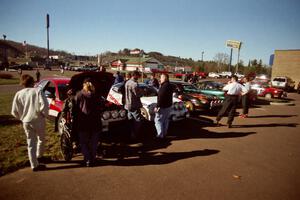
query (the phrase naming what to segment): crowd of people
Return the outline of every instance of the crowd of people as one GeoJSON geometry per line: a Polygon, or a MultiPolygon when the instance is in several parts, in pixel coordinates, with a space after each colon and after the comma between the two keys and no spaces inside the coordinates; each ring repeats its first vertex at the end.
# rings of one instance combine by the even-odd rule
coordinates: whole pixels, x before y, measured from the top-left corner
{"type": "MultiPolygon", "coordinates": [[[[100,104],[96,98],[93,80],[86,78],[83,82],[82,89],[78,92],[71,89],[68,92],[68,98],[65,103],[62,113],[65,124],[69,125],[72,131],[71,138],[75,145],[80,146],[84,159],[84,165],[88,167],[92,166],[96,163],[97,147],[101,130],[101,111],[104,105],[100,104]]],[[[21,76],[21,83],[25,88],[17,92],[14,98],[11,112],[13,116],[22,121],[27,140],[29,161],[33,171],[43,170],[47,167],[38,161],[43,156],[45,137],[45,120],[48,114],[49,104],[42,91],[33,87],[34,81],[32,76],[25,74],[21,76]]],[[[133,71],[132,73],[128,73],[124,79],[120,73],[116,73],[115,84],[122,83],[121,92],[123,95],[122,103],[127,111],[131,129],[130,135],[132,140],[137,140],[141,134],[141,128],[145,120],[141,112],[142,105],[141,100],[143,92],[139,86],[138,80],[141,75],[139,71],[133,71]]],[[[160,74],[160,81],[157,80],[153,73],[148,84],[158,89],[157,102],[154,110],[155,114],[154,122],[156,130],[156,139],[160,142],[165,142],[169,126],[169,118],[173,102],[173,95],[174,87],[170,84],[168,74],[160,74]]],[[[220,126],[220,121],[225,114],[228,113],[227,125],[231,129],[235,114],[239,96],[242,95],[243,109],[243,113],[240,117],[247,117],[249,109],[248,95],[250,88],[249,80],[245,78],[245,85],[239,84],[236,76],[233,76],[226,86],[222,89],[227,91],[226,99],[216,118],[216,124],[220,126]]]]}

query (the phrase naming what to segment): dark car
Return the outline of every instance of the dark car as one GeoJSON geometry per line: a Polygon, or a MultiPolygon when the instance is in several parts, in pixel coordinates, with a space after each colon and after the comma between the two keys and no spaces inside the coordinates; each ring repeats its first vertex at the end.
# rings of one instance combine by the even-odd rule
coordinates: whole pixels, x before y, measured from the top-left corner
{"type": "Polygon", "coordinates": [[[221,106],[224,100],[215,95],[210,95],[204,94],[195,86],[189,83],[181,81],[171,81],[172,84],[174,84],[177,97],[182,100],[186,103],[186,107],[191,111],[202,111],[207,110],[205,111],[214,110],[218,110],[221,106]]]}
{"type": "Polygon", "coordinates": [[[76,91],[81,90],[84,79],[91,78],[95,86],[96,92],[99,99],[99,103],[103,103],[105,108],[102,112],[102,131],[107,131],[113,129],[117,127],[119,122],[123,121],[127,119],[126,110],[119,106],[107,101],[106,98],[111,87],[114,79],[112,73],[102,72],[85,72],[74,75],[72,78],[61,78],[53,77],[45,78],[35,85],[35,87],[40,87],[44,91],[49,103],[49,117],[55,120],[55,129],[59,131],[61,135],[63,126],[61,114],[63,107],[64,101],[67,97],[67,90],[71,88],[76,91]]]}
{"type": "Polygon", "coordinates": [[[19,70],[17,71],[22,70],[33,70],[33,67],[27,64],[19,64],[10,66],[9,65],[9,69],[19,70]]]}

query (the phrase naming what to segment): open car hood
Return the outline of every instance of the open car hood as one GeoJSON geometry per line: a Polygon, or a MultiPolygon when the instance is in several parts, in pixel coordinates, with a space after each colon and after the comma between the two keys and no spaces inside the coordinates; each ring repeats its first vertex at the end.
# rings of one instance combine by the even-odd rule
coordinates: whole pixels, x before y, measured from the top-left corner
{"type": "Polygon", "coordinates": [[[112,73],[104,72],[82,72],[84,73],[80,73],[73,76],[72,77],[69,84],[70,88],[74,89],[76,92],[81,90],[83,86],[83,82],[86,78],[90,78],[92,83],[94,84],[95,88],[96,95],[100,97],[101,96],[105,98],[106,98],[112,85],[114,81],[114,78],[112,73]]]}

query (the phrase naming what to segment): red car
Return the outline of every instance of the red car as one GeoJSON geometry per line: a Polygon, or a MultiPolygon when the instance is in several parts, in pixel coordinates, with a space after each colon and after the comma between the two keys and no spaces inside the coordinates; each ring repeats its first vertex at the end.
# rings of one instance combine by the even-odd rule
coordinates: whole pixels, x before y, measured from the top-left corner
{"type": "Polygon", "coordinates": [[[45,78],[35,85],[43,90],[48,100],[49,104],[49,118],[55,120],[55,130],[58,130],[61,135],[62,133],[62,129],[61,112],[64,105],[64,101],[67,97],[67,92],[68,88],[71,88],[78,92],[82,87],[83,80],[87,78],[91,78],[94,82],[97,96],[99,96],[99,103],[104,103],[105,107],[102,113],[102,131],[107,131],[114,127],[117,127],[119,122],[123,121],[127,119],[126,110],[119,106],[113,104],[107,101],[106,100],[107,95],[111,86],[112,86],[114,78],[111,73],[103,72],[85,72],[78,74],[74,75],[71,79],[64,77],[51,77],[45,78]]]}
{"type": "Polygon", "coordinates": [[[287,93],[284,90],[272,87],[267,83],[261,82],[255,82],[251,84],[251,88],[257,91],[257,95],[261,97],[264,97],[269,99],[274,98],[282,98],[287,97],[287,93]]]}

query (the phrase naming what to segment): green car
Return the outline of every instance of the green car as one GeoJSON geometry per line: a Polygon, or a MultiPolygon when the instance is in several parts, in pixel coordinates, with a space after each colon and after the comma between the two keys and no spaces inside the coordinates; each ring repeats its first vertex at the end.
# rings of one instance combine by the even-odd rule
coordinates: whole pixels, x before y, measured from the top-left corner
{"type": "Polygon", "coordinates": [[[223,91],[222,90],[224,86],[224,84],[219,82],[211,81],[203,81],[195,84],[196,87],[200,90],[202,94],[218,96],[220,99],[224,100],[225,98],[225,92],[223,91]]]}

